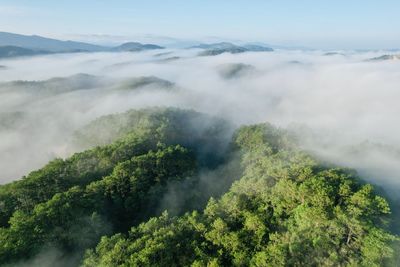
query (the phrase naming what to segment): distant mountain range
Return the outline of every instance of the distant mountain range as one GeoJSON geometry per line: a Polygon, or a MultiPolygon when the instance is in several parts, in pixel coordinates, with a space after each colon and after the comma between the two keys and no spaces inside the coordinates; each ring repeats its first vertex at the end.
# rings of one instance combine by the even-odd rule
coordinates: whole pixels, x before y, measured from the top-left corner
{"type": "Polygon", "coordinates": [[[221,43],[203,44],[202,44],[190,47],[191,48],[195,48],[202,49],[206,50],[199,53],[200,56],[209,56],[218,55],[224,53],[229,53],[234,54],[246,52],[269,52],[273,51],[273,49],[269,47],[254,44],[236,45],[232,43],[226,42],[219,42],[221,43]]]}
{"type": "MultiPolygon", "coordinates": [[[[105,46],[92,44],[83,42],[69,41],[65,41],[34,35],[31,36],[5,32],[0,32],[0,58],[9,58],[21,56],[30,56],[60,53],[93,52],[135,52],[159,49],[164,49],[165,47],[154,44],[144,44],[137,42],[127,42],[117,46],[105,46]]],[[[239,45],[228,42],[217,42],[208,44],[204,43],[189,47],[187,48],[196,48],[205,50],[198,54],[201,56],[209,56],[218,55],[224,53],[229,53],[234,54],[246,52],[266,52],[273,51],[272,47],[258,43],[241,44],[239,45]]]]}
{"type": "Polygon", "coordinates": [[[21,56],[28,56],[48,54],[59,53],[90,52],[120,52],[125,51],[130,52],[134,52],[157,49],[163,49],[164,47],[152,44],[143,44],[136,42],[128,42],[116,47],[101,46],[87,43],[71,41],[63,41],[34,35],[30,36],[4,32],[0,32],[0,58],[7,58],[21,56]]]}

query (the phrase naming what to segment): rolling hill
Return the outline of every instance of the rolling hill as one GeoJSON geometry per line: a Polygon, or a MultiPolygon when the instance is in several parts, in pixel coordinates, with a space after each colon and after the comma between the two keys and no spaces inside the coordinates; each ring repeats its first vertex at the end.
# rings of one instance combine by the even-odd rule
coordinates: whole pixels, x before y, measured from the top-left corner
{"type": "Polygon", "coordinates": [[[113,48],[110,50],[115,51],[121,51],[136,52],[140,51],[147,50],[164,49],[164,47],[152,44],[143,44],[136,42],[129,42],[113,48]]]}
{"type": "Polygon", "coordinates": [[[48,54],[51,52],[40,50],[34,50],[20,47],[7,45],[8,46],[0,46],[0,58],[8,58],[24,56],[30,56],[39,55],[48,54]]]}
{"type": "Polygon", "coordinates": [[[202,44],[195,46],[189,47],[192,48],[204,49],[205,50],[201,52],[200,51],[199,56],[210,56],[219,55],[223,53],[228,53],[235,54],[247,52],[270,52],[274,50],[271,48],[259,45],[250,44],[241,46],[233,44],[234,43],[225,42],[221,42],[219,43],[206,44],[202,44]]]}
{"type": "Polygon", "coordinates": [[[368,61],[389,61],[400,60],[400,54],[396,55],[384,55],[377,57],[372,58],[367,60],[368,61]]]}

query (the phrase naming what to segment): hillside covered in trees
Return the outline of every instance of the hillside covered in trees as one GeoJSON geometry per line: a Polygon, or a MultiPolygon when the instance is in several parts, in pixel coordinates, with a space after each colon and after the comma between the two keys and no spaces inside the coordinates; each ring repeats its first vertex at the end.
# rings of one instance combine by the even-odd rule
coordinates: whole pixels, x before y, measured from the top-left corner
{"type": "Polygon", "coordinates": [[[293,135],[268,123],[237,127],[226,121],[193,111],[168,108],[152,108],[101,117],[75,133],[74,145],[87,149],[66,159],[55,159],[42,168],[17,181],[0,186],[0,262],[2,266],[284,266],[398,266],[399,240],[395,217],[390,209],[396,204],[378,193],[374,186],[366,183],[352,170],[341,168],[319,160],[310,153],[301,149],[293,135]]]}

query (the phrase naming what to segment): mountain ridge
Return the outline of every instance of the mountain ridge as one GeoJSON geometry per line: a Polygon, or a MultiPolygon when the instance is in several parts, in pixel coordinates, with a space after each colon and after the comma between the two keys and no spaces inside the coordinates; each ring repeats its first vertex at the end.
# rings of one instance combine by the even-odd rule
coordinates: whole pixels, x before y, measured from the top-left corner
{"type": "Polygon", "coordinates": [[[144,44],[137,42],[127,42],[115,47],[107,46],[102,46],[83,42],[79,42],[68,40],[64,41],[35,35],[24,35],[6,32],[0,32],[0,58],[9,58],[23,56],[31,56],[48,54],[63,53],[90,52],[138,52],[148,50],[163,49],[164,47],[153,44],[144,44]]]}

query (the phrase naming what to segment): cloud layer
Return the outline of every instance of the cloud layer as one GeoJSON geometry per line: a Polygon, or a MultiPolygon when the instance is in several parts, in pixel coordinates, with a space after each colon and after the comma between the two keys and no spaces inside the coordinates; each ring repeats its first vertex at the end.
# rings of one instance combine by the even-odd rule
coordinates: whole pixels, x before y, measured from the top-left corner
{"type": "Polygon", "coordinates": [[[74,151],[69,150],[68,144],[73,132],[97,117],[134,108],[153,106],[175,106],[194,109],[229,119],[239,125],[267,121],[282,127],[290,126],[297,131],[301,128],[302,141],[305,147],[332,161],[354,167],[387,189],[399,188],[400,156],[396,151],[400,144],[400,127],[398,123],[400,91],[400,61],[367,62],[366,59],[382,55],[382,52],[357,53],[353,52],[326,55],[321,51],[278,51],[271,53],[224,54],[213,57],[196,57],[198,50],[171,50],[169,54],[155,56],[156,52],[126,53],[63,54],[1,61],[0,82],[20,80],[36,81],[85,73],[99,77],[97,88],[76,90],[54,94],[37,95],[34,90],[6,90],[7,85],[0,86],[0,177],[2,183],[17,179],[34,169],[39,168],[55,156],[65,157],[74,151]],[[154,76],[174,83],[174,90],[167,89],[161,84],[154,83],[140,88],[121,90],[127,79],[154,76]],[[234,70],[238,63],[248,66],[246,71],[221,76],[221,68],[234,70]],[[361,152],[350,151],[348,147],[357,147],[361,152]],[[370,145],[359,148],[367,139],[370,145]]]}

